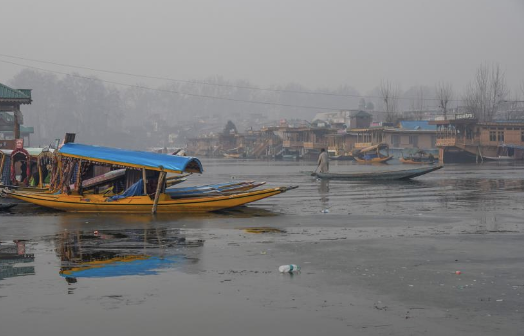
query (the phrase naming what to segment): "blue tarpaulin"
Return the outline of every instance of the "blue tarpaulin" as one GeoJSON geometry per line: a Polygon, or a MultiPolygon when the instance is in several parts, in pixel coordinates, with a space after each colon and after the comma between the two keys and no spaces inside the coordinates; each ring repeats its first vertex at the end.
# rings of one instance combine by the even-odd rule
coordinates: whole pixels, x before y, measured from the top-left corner
{"type": "Polygon", "coordinates": [[[143,185],[143,181],[141,178],[140,180],[129,187],[126,191],[121,194],[113,196],[107,199],[108,203],[116,200],[125,198],[133,196],[140,196],[144,194],[143,185]]]}
{"type": "Polygon", "coordinates": [[[179,156],[149,152],[128,150],[105,147],[87,145],[72,143],[67,143],[60,148],[59,153],[65,156],[79,158],[103,163],[107,163],[130,167],[143,168],[151,170],[163,171],[175,173],[187,172],[196,173],[202,173],[203,169],[199,159],[192,157],[179,156]]]}

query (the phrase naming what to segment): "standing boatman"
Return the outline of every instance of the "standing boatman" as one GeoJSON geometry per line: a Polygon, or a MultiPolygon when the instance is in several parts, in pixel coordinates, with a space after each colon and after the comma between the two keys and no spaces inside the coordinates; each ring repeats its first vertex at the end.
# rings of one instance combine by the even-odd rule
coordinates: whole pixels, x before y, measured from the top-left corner
{"type": "Polygon", "coordinates": [[[329,170],[329,159],[328,154],[324,148],[322,148],[318,160],[318,167],[320,168],[320,172],[323,173],[327,173],[329,170]]]}

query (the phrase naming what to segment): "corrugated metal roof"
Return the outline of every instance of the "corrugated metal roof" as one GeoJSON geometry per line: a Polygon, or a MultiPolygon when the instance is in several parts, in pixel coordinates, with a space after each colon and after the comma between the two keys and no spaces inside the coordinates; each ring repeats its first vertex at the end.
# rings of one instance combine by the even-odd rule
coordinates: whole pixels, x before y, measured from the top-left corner
{"type": "Polygon", "coordinates": [[[31,90],[27,89],[23,89],[19,90],[11,88],[1,83],[0,84],[0,99],[11,100],[20,100],[31,101],[31,90]]]}
{"type": "Polygon", "coordinates": [[[431,125],[430,126],[429,121],[400,121],[400,128],[407,130],[428,130],[432,131],[436,130],[436,125],[431,125]]]}

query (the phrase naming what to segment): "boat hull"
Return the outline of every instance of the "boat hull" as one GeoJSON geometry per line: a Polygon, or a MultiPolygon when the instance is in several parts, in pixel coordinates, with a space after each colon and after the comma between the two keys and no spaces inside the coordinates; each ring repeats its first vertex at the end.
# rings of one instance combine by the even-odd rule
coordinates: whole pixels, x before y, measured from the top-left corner
{"type": "Polygon", "coordinates": [[[363,159],[364,158],[355,157],[355,160],[360,163],[385,163],[390,160],[393,159],[393,156],[386,156],[388,157],[374,158],[373,158],[369,160],[363,159]]]}
{"type": "MultiPolygon", "coordinates": [[[[26,193],[21,194],[15,193],[11,193],[10,197],[46,207],[69,212],[123,213],[151,213],[153,202],[149,196],[135,196],[126,198],[111,202],[106,202],[106,197],[99,195],[79,196],[81,195],[64,195],[62,194],[54,195],[32,194],[26,193]]],[[[173,200],[166,194],[162,194],[157,206],[157,213],[190,213],[214,211],[239,206],[273,196],[274,196],[296,187],[279,187],[273,188],[222,196],[203,197],[173,200]]]]}
{"type": "Polygon", "coordinates": [[[416,164],[420,165],[429,164],[433,164],[436,162],[434,161],[427,160],[425,161],[417,161],[404,158],[400,158],[399,161],[405,164],[416,164]]]}
{"type": "Polygon", "coordinates": [[[265,182],[246,181],[244,182],[232,182],[220,184],[212,185],[208,185],[192,187],[182,188],[170,188],[166,189],[166,194],[170,195],[171,198],[175,199],[187,197],[199,197],[206,196],[223,195],[228,193],[245,191],[250,190],[256,188],[265,184],[265,182]]]}
{"type": "Polygon", "coordinates": [[[353,173],[349,174],[335,173],[317,173],[314,175],[321,179],[342,180],[377,180],[381,181],[390,180],[406,180],[429,173],[437,170],[443,168],[443,166],[435,166],[435,167],[412,169],[407,170],[393,171],[366,173],[353,173]]]}
{"type": "Polygon", "coordinates": [[[483,156],[483,159],[493,161],[513,161],[517,159],[515,157],[507,156],[499,156],[495,157],[483,156]]]}

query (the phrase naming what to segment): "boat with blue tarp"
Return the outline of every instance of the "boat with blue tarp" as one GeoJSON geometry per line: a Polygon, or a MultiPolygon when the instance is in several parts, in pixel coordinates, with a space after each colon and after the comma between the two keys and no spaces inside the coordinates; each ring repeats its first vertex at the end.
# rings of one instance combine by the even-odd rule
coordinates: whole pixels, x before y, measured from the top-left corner
{"type": "MultiPolygon", "coordinates": [[[[57,153],[59,167],[58,176],[54,176],[53,193],[36,193],[17,191],[5,191],[13,198],[43,206],[70,212],[155,213],[206,212],[235,207],[279,194],[297,187],[280,187],[257,190],[238,191],[231,187],[213,190],[209,187],[192,190],[194,197],[173,197],[167,191],[167,173],[176,174],[184,174],[203,173],[203,168],[199,159],[194,157],[178,156],[72,143],[65,143],[57,153]],[[98,167],[105,167],[110,170],[125,169],[125,178],[119,182],[123,192],[117,190],[110,196],[100,192],[84,193],[83,180],[94,176],[98,167]]],[[[247,184],[241,188],[250,188],[254,184],[247,184]]]]}

